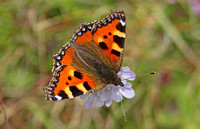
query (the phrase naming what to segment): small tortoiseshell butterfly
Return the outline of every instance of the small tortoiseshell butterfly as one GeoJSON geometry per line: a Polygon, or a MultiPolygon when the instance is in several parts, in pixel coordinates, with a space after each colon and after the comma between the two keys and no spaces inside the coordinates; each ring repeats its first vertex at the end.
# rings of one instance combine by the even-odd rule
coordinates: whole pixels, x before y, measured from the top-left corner
{"type": "Polygon", "coordinates": [[[103,88],[108,84],[112,84],[117,85],[124,86],[120,79],[117,75],[121,67],[123,58],[124,45],[125,37],[126,21],[124,11],[111,11],[102,21],[96,20],[90,23],[81,23],[80,27],[73,35],[70,41],[62,46],[60,50],[57,54],[53,56],[53,68],[52,70],[53,76],[48,85],[44,89],[46,100],[51,101],[57,101],[65,99],[74,98],[74,97],[94,92],[99,90],[103,88]]]}

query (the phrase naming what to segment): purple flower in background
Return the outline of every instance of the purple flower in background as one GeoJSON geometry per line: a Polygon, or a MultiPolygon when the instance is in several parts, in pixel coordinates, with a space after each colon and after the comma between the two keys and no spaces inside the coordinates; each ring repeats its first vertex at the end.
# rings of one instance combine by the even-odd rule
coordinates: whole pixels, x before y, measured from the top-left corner
{"type": "Polygon", "coordinates": [[[87,100],[84,105],[84,106],[86,109],[91,108],[94,103],[95,103],[95,106],[100,107],[101,107],[105,104],[108,108],[111,105],[112,101],[113,100],[117,102],[118,102],[122,101],[123,97],[123,96],[130,99],[131,97],[132,99],[135,95],[135,93],[133,89],[132,88],[132,84],[127,82],[127,80],[129,80],[133,81],[136,77],[135,73],[131,71],[130,71],[129,67],[122,67],[118,73],[117,72],[118,77],[120,77],[122,82],[124,85],[124,87],[120,86],[116,86],[113,84],[109,84],[104,88],[96,92],[89,94],[81,96],[82,99],[86,99],[87,97],[87,100]]]}
{"type": "Polygon", "coordinates": [[[190,5],[191,4],[194,11],[199,17],[200,15],[200,0],[189,0],[190,5]]]}

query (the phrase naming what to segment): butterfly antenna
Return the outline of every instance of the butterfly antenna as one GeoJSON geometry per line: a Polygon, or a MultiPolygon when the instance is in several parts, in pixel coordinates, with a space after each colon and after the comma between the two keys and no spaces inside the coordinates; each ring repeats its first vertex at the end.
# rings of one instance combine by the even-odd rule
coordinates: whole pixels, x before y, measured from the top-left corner
{"type": "Polygon", "coordinates": [[[148,75],[152,75],[156,74],[156,72],[152,72],[150,73],[138,75],[136,76],[139,77],[148,75]]]}
{"type": "Polygon", "coordinates": [[[124,118],[125,121],[127,121],[127,119],[124,109],[122,101],[121,102],[121,106],[124,118]]]}

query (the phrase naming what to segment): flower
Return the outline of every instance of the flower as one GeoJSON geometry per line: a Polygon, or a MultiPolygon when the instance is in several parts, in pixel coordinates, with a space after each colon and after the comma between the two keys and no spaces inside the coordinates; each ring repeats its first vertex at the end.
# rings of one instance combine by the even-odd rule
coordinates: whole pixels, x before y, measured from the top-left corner
{"type": "Polygon", "coordinates": [[[118,76],[121,80],[124,85],[123,87],[118,85],[118,86],[113,85],[115,84],[109,84],[104,88],[96,92],[90,94],[84,95],[81,96],[81,99],[86,99],[87,97],[87,100],[84,105],[84,106],[86,109],[91,108],[94,103],[95,103],[95,106],[100,107],[101,107],[105,104],[108,108],[111,105],[112,101],[113,100],[117,102],[118,102],[122,101],[123,97],[121,96],[123,96],[129,99],[134,97],[135,95],[135,93],[133,89],[132,88],[132,84],[127,82],[127,80],[129,80],[133,81],[136,77],[135,73],[131,71],[130,71],[129,67],[122,67],[118,73],[117,74],[118,76]]]}
{"type": "Polygon", "coordinates": [[[199,16],[200,16],[200,0],[188,0],[189,2],[192,6],[193,11],[199,16]]]}

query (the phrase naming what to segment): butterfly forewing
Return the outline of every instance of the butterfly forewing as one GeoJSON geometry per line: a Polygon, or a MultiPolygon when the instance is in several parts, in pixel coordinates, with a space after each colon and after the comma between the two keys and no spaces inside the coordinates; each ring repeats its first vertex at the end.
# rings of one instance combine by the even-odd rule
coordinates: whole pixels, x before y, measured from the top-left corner
{"type": "Polygon", "coordinates": [[[76,42],[76,44],[83,45],[89,43],[93,40],[92,37],[91,32],[90,32],[92,28],[93,24],[97,21],[93,21],[95,22],[84,24],[83,22],[81,25],[79,29],[75,32],[74,33],[74,34],[71,39],[71,41],[62,46],[60,50],[57,54],[53,56],[53,65],[52,72],[54,72],[55,68],[56,68],[61,65],[72,65],[73,63],[74,58],[75,54],[75,50],[74,49],[71,45],[71,44],[76,42]]]}
{"type": "Polygon", "coordinates": [[[125,16],[123,11],[111,11],[107,17],[106,17],[102,20],[101,21],[94,24],[92,31],[93,38],[96,43],[106,56],[108,60],[110,60],[113,66],[116,70],[118,72],[121,66],[123,53],[124,48],[125,36],[125,31],[126,25],[125,16]]]}

